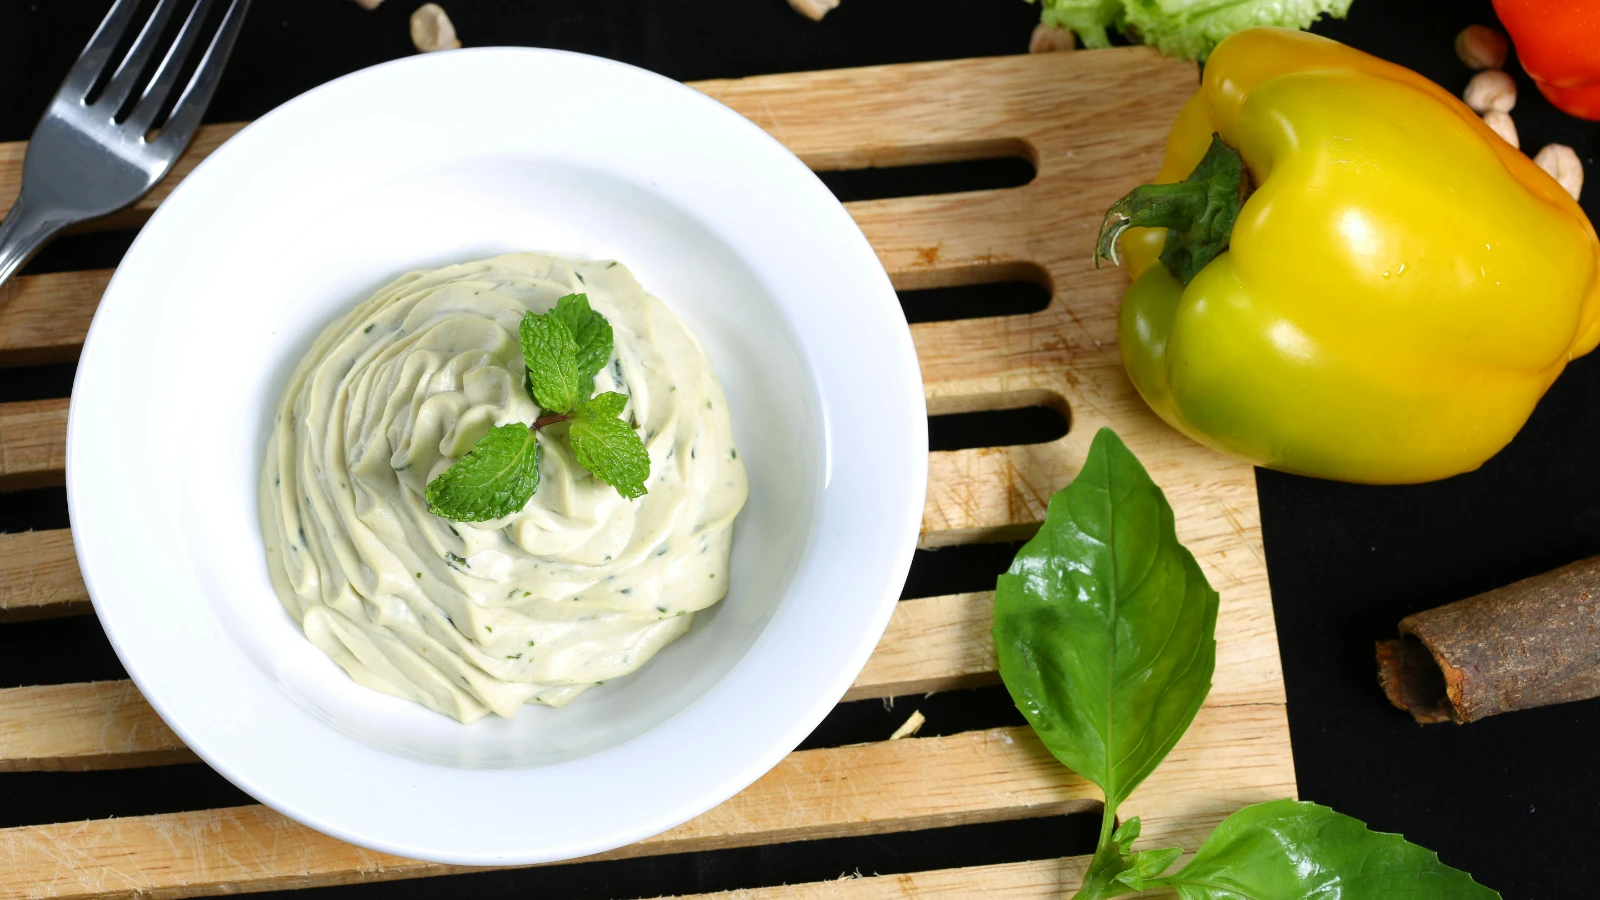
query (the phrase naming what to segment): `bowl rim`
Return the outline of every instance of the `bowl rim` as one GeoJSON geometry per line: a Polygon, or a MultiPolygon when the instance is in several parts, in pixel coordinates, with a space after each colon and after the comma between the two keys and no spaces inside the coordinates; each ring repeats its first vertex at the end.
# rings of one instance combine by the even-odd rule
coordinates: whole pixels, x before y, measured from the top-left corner
{"type": "MultiPolygon", "coordinates": [[[[915,349],[887,276],[860,228],[816,176],[775,138],[723,104],[681,83],[633,66],[578,53],[535,48],[483,48],[403,58],[360,70],[314,88],[251,123],[200,164],[153,214],[112,278],[85,341],[68,415],[66,484],[73,537],[86,586],[108,638],[131,678],[165,723],[207,764],[263,804],[325,834],[378,851],[445,864],[502,865],[549,862],[599,853],[649,837],[699,815],[744,789],[786,756],[840,700],[874,649],[893,612],[920,535],[928,468],[925,401],[915,349]],[[221,747],[231,745],[181,701],[184,687],[146,666],[140,628],[124,596],[149,589],[121,582],[99,562],[107,540],[119,537],[109,517],[117,505],[95,492],[108,478],[93,450],[112,366],[116,336],[107,332],[108,311],[131,302],[152,246],[175,240],[166,231],[179,228],[193,199],[230,178],[235,159],[257,152],[351,92],[369,91],[423,69],[479,75],[525,65],[625,77],[645,95],[690,104],[749,148],[751,155],[817,207],[806,211],[832,234],[839,253],[829,264],[865,279],[862,290],[892,305],[899,327],[883,329],[886,309],[872,309],[872,344],[898,392],[874,398],[873,418],[892,435],[876,449],[859,448],[844,436],[866,413],[829,401],[840,396],[844,377],[809,359],[824,422],[822,494],[802,569],[821,551],[849,549],[846,533],[818,531],[839,524],[842,484],[879,489],[886,505],[857,504],[853,513],[871,527],[885,526],[887,551],[860,576],[858,632],[841,638],[842,663],[828,672],[810,672],[801,697],[792,686],[782,704],[795,712],[786,724],[776,723],[758,746],[743,746],[721,771],[701,777],[705,784],[600,833],[575,835],[543,846],[441,846],[351,825],[300,796],[221,747]],[[892,465],[878,465],[877,456],[899,455],[892,465]],[[861,470],[866,454],[874,454],[872,472],[861,470]]],[[[777,641],[781,615],[798,607],[790,591],[743,659],[689,707],[644,734],[581,759],[585,766],[600,766],[664,731],[714,726],[707,710],[734,703],[739,681],[803,664],[803,658],[777,641]]],[[[538,769],[452,769],[404,759],[398,765],[448,771],[449,781],[502,791],[538,769]]],[[[348,742],[382,754],[341,734],[327,743],[348,742]]]]}

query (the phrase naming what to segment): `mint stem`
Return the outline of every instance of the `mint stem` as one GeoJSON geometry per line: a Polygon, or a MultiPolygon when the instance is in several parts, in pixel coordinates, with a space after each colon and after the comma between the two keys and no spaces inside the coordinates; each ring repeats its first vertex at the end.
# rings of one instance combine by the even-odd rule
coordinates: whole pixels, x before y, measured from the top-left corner
{"type": "Polygon", "coordinates": [[[533,423],[534,429],[542,429],[548,426],[571,420],[574,417],[570,414],[550,414],[537,418],[533,423]]]}

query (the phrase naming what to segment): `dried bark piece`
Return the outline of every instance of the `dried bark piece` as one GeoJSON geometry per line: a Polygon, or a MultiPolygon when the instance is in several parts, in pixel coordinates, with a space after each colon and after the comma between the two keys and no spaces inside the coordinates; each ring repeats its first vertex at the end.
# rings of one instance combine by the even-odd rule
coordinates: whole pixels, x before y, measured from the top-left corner
{"type": "Polygon", "coordinates": [[[1391,702],[1423,723],[1447,721],[1466,723],[1504,712],[1600,697],[1600,557],[1595,557],[1452,604],[1403,618],[1399,624],[1400,639],[1377,642],[1378,678],[1391,702]]]}
{"type": "Polygon", "coordinates": [[[819,21],[830,11],[838,6],[841,0],[787,0],[792,8],[814,21],[819,21]]]}
{"type": "Polygon", "coordinates": [[[425,3],[414,11],[410,20],[410,32],[414,45],[419,52],[430,52],[461,48],[461,43],[457,37],[453,24],[443,9],[435,3],[425,3]]]}

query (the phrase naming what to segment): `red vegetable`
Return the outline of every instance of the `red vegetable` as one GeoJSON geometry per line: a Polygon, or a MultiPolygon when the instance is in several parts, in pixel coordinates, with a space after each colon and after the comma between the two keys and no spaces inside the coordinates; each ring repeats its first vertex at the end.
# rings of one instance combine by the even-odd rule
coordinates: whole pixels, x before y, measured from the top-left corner
{"type": "Polygon", "coordinates": [[[1600,120],[1600,0],[1494,0],[1495,9],[1512,39],[1523,67],[1553,105],[1570,114],[1592,120],[1600,120]]]}

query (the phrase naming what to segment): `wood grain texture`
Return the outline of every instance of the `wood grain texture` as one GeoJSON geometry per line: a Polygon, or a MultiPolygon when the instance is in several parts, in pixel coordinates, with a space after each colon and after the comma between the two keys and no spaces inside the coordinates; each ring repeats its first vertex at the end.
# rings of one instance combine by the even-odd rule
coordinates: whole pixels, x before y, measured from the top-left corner
{"type": "MultiPolygon", "coordinates": [[[[653,838],[595,858],[617,858],[957,824],[1098,809],[1094,788],[1056,763],[1024,729],[1001,729],[934,739],[915,739],[793,753],[765,776],[722,806],[653,838]]],[[[237,808],[0,830],[0,897],[75,898],[182,896],[439,874],[460,869],[425,864],[362,850],[311,831],[263,807],[237,808]]]]}
{"type": "MultiPolygon", "coordinates": [[[[1080,887],[1089,863],[1088,856],[1008,864],[867,877],[842,877],[831,881],[787,885],[686,896],[678,900],[898,900],[927,899],[965,900],[980,896],[1003,898],[1007,900],[1061,900],[1080,887]]],[[[1150,898],[1170,897],[1175,895],[1152,893],[1144,896],[1150,898]]]]}
{"type": "MultiPolygon", "coordinates": [[[[760,780],[720,807],[663,834],[591,859],[611,859],[1041,816],[1098,809],[1099,792],[1051,758],[1028,728],[1003,728],[935,738],[920,738],[793,753],[760,780]]],[[[416,862],[363,850],[311,831],[263,807],[235,808],[0,830],[0,898],[113,898],[180,897],[437,875],[461,869],[416,862]]],[[[1144,814],[1148,846],[1177,841],[1190,848],[1221,819],[1240,806],[1294,793],[1293,781],[1275,761],[1289,750],[1282,706],[1206,708],[1157,775],[1126,802],[1127,815],[1144,814]]]]}
{"type": "MultiPolygon", "coordinates": [[[[1036,163],[1035,181],[1018,188],[847,204],[900,289],[1028,278],[1052,289],[1051,306],[1031,315],[918,324],[912,327],[931,413],[1045,404],[1070,415],[1070,434],[1050,444],[933,453],[921,539],[924,546],[1024,537],[1037,528],[1049,497],[1076,474],[1097,428],[1113,426],[1168,494],[1181,536],[1221,595],[1216,686],[1190,733],[1122,810],[1144,818],[1145,846],[1172,844],[1193,850],[1217,821],[1245,804],[1297,793],[1252,469],[1179,437],[1149,412],[1123,374],[1115,341],[1116,312],[1125,276],[1092,267],[1093,239],[1106,206],[1157,170],[1166,130],[1194,86],[1195,71],[1138,48],[906,65],[698,83],[696,87],[753,119],[818,170],[1020,155],[1036,163]]],[[[640,855],[1033,816],[1091,807],[1099,796],[1048,757],[1025,728],[798,752],[736,798],[688,824],[609,856],[640,855]]],[[[312,832],[258,807],[0,830],[0,897],[170,897],[418,876],[451,870],[362,851],[312,832]]],[[[124,682],[0,692],[0,767],[124,765],[182,752],[124,682]]],[[[970,594],[902,602],[880,646],[847,696],[859,699],[993,682],[992,595],[970,594]]],[[[105,283],[105,272],[23,278],[0,296],[0,365],[72,357],[105,283]]],[[[748,898],[1055,896],[1082,867],[1071,859],[726,894],[748,898]]],[[[64,407],[0,405],[0,486],[59,475],[64,407]]],[[[72,578],[58,570],[39,588],[32,610],[72,604],[72,578]]],[[[14,193],[22,145],[0,145],[0,204],[14,193]]],[[[186,170],[240,126],[208,126],[179,169],[186,170]]],[[[109,226],[125,225],[147,214],[177,179],[168,184],[109,226]]],[[[0,567],[13,564],[0,542],[0,567]]]]}
{"type": "Polygon", "coordinates": [[[195,757],[167,727],[128,680],[15,688],[0,691],[0,772],[27,770],[71,770],[119,768],[193,761],[195,757]]]}
{"type": "Polygon", "coordinates": [[[65,433],[67,417],[67,399],[0,403],[0,490],[20,490],[64,483],[65,433]]]}
{"type": "Polygon", "coordinates": [[[0,367],[34,365],[72,360],[77,357],[101,295],[110,281],[111,269],[16,277],[0,286],[0,367]]]}
{"type": "Polygon", "coordinates": [[[0,622],[17,621],[90,612],[89,598],[78,567],[70,530],[61,530],[0,534],[0,622]]]}

